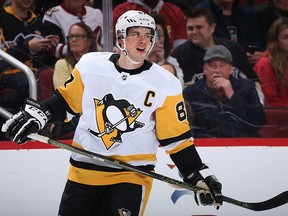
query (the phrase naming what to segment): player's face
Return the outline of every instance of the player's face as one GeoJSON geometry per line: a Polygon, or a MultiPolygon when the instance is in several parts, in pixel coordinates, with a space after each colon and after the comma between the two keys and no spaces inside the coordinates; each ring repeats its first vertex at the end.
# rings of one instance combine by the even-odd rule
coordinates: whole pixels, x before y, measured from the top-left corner
{"type": "Polygon", "coordinates": [[[278,46],[285,55],[287,55],[288,53],[288,28],[286,28],[282,30],[279,35],[277,40],[278,42],[278,46]]]}
{"type": "Polygon", "coordinates": [[[213,34],[215,29],[215,25],[209,25],[204,16],[200,17],[194,18],[188,18],[186,22],[186,24],[187,38],[192,41],[192,43],[199,47],[206,48],[208,43],[209,46],[212,40],[213,42],[213,34]]]}
{"type": "Polygon", "coordinates": [[[134,27],[129,29],[126,38],[125,37],[126,42],[126,47],[129,57],[133,60],[138,62],[143,61],[146,57],[152,45],[152,41],[153,35],[151,34],[151,30],[148,28],[138,27],[134,27]]]}
{"type": "Polygon", "coordinates": [[[215,78],[222,78],[229,79],[229,78],[232,73],[232,65],[228,62],[222,59],[218,58],[214,58],[204,64],[204,73],[206,77],[207,82],[213,83],[215,78]]]}

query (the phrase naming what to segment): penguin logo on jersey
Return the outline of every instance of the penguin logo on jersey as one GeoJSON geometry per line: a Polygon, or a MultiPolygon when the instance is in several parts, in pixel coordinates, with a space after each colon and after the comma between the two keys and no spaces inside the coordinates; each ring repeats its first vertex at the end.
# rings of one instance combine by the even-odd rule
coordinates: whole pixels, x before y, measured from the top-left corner
{"type": "Polygon", "coordinates": [[[120,209],[118,209],[119,215],[120,216],[131,216],[131,212],[129,210],[122,208],[120,209]]]}
{"type": "Polygon", "coordinates": [[[110,149],[115,142],[122,143],[122,137],[121,137],[123,133],[132,132],[138,128],[142,128],[145,124],[136,120],[143,111],[139,108],[135,108],[135,106],[124,99],[115,100],[112,94],[107,94],[100,100],[94,99],[96,114],[97,124],[99,132],[94,131],[88,127],[88,132],[99,138],[101,138],[107,150],[110,149]]]}

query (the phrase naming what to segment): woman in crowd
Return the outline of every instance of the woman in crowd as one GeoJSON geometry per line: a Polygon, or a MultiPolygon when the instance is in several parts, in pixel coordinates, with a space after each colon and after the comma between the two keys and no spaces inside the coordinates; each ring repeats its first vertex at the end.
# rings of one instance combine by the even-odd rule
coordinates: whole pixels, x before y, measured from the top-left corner
{"type": "Polygon", "coordinates": [[[267,37],[267,48],[255,66],[254,69],[258,76],[262,84],[262,88],[264,96],[264,102],[265,106],[271,106],[288,107],[288,17],[281,17],[274,22],[269,29],[267,37]]]}
{"type": "MultiPolygon", "coordinates": [[[[96,39],[94,36],[93,32],[90,27],[83,22],[79,22],[71,25],[67,38],[68,44],[67,55],[64,59],[60,59],[56,62],[53,77],[53,82],[55,89],[59,86],[64,86],[65,82],[70,76],[75,65],[85,53],[97,51],[96,48],[96,39]]],[[[78,123],[79,117],[77,116],[69,117],[68,115],[68,119],[72,119],[70,121],[63,123],[65,124],[60,123],[58,127],[57,123],[52,132],[56,137],[62,136],[69,133],[74,131],[78,123]]]]}
{"type": "Polygon", "coordinates": [[[59,86],[64,86],[65,81],[68,79],[75,65],[79,60],[83,54],[90,52],[96,51],[96,42],[92,32],[91,28],[84,23],[80,22],[74,24],[70,26],[68,37],[67,35],[68,46],[67,55],[65,58],[61,59],[56,62],[55,67],[53,78],[53,82],[55,89],[59,86]]]}

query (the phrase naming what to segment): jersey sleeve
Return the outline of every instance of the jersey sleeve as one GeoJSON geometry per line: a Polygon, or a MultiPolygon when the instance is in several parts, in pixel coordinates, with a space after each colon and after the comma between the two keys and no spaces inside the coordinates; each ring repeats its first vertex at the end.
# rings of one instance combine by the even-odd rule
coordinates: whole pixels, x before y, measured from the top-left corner
{"type": "Polygon", "coordinates": [[[83,82],[82,82],[81,78],[80,73],[77,68],[78,67],[75,67],[71,74],[69,79],[65,82],[64,87],[59,86],[57,89],[64,99],[69,106],[71,110],[75,113],[81,113],[82,111],[82,99],[84,88],[83,82]]]}
{"type": "Polygon", "coordinates": [[[171,96],[167,96],[162,106],[156,110],[155,114],[156,120],[156,134],[161,146],[163,146],[168,154],[173,154],[178,152],[192,145],[193,145],[193,141],[190,130],[189,124],[187,118],[187,114],[184,101],[182,94],[171,96]]]}

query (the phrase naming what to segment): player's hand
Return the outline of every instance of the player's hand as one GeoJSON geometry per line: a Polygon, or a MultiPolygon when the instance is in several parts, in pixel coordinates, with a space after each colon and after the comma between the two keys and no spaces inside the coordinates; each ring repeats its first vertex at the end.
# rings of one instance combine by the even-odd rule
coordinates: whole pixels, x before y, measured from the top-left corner
{"type": "Polygon", "coordinates": [[[184,178],[184,181],[192,184],[198,188],[198,190],[195,194],[195,200],[198,206],[199,204],[199,200],[202,205],[206,206],[207,205],[215,205],[216,209],[219,209],[223,202],[222,197],[222,192],[221,194],[222,187],[221,183],[218,180],[212,173],[209,168],[209,167],[204,164],[203,164],[201,168],[184,178]]]}
{"type": "Polygon", "coordinates": [[[28,141],[29,139],[27,136],[32,133],[35,133],[42,129],[51,117],[51,115],[49,111],[43,107],[36,101],[30,98],[26,99],[25,106],[24,110],[22,110],[16,114],[14,115],[9,119],[2,125],[2,132],[5,132],[6,138],[7,138],[19,144],[22,144],[28,141]]]}

